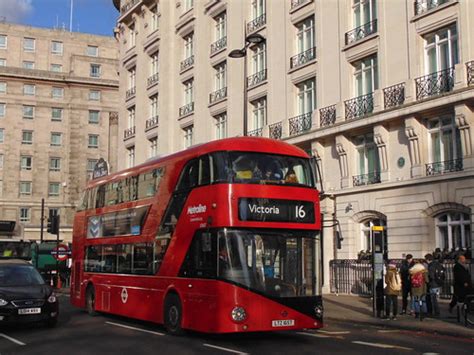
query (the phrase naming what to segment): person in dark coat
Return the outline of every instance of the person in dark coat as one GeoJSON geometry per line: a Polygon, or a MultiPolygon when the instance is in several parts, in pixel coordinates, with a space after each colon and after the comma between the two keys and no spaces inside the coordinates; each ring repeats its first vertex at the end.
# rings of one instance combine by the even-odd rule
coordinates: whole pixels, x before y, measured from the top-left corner
{"type": "Polygon", "coordinates": [[[430,254],[425,255],[425,259],[428,265],[428,276],[429,280],[428,285],[428,293],[429,297],[426,299],[430,299],[431,309],[428,309],[428,313],[438,317],[440,314],[438,299],[445,279],[445,270],[441,263],[430,254]]]}
{"type": "Polygon", "coordinates": [[[466,263],[466,259],[464,255],[459,255],[457,261],[453,269],[454,283],[454,293],[451,301],[449,305],[449,311],[451,312],[454,307],[459,302],[464,302],[466,295],[473,293],[472,286],[471,278],[469,273],[468,266],[466,263]]]}
{"type": "Polygon", "coordinates": [[[414,264],[413,257],[411,254],[407,254],[401,265],[400,269],[400,273],[402,284],[402,309],[401,314],[406,314],[408,305],[408,295],[411,294],[411,284],[409,270],[414,264]]]}

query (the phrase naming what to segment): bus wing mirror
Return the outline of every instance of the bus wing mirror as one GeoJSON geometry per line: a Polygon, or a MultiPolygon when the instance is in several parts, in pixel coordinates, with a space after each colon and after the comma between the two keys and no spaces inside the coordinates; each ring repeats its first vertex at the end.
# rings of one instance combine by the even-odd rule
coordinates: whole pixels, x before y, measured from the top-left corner
{"type": "Polygon", "coordinates": [[[319,181],[320,188],[319,188],[321,196],[323,193],[324,195],[323,183],[322,179],[321,172],[318,160],[315,156],[312,156],[310,161],[313,172],[315,179],[315,184],[316,188],[319,181]]]}

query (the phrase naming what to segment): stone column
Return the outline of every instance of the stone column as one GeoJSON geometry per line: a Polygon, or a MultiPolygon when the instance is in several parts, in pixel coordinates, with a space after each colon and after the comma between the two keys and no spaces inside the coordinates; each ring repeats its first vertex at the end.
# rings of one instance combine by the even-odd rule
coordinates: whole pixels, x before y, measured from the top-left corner
{"type": "Polygon", "coordinates": [[[465,169],[474,168],[473,144],[471,124],[474,120],[474,114],[468,106],[464,104],[460,104],[455,106],[455,119],[456,125],[460,132],[460,135],[462,150],[463,168],[465,169]]]}
{"type": "Polygon", "coordinates": [[[343,135],[336,135],[336,150],[339,156],[340,169],[341,173],[341,188],[345,188],[349,187],[349,171],[347,154],[347,150],[350,143],[347,138],[343,135]]]}
{"type": "Polygon", "coordinates": [[[424,172],[422,162],[422,155],[420,149],[420,136],[422,131],[422,127],[419,121],[414,117],[410,117],[405,119],[405,133],[409,141],[409,148],[411,164],[411,178],[423,176],[424,172]]]}
{"type": "Polygon", "coordinates": [[[376,125],[374,128],[374,141],[377,147],[379,156],[380,163],[380,167],[381,181],[388,181],[389,177],[389,168],[387,154],[387,147],[386,143],[389,139],[389,134],[387,130],[384,126],[380,125],[376,125]]]}
{"type": "Polygon", "coordinates": [[[109,145],[108,146],[107,158],[109,165],[109,169],[110,169],[109,173],[117,171],[118,149],[118,131],[119,117],[118,112],[109,112],[109,134],[108,141],[109,145]]]}

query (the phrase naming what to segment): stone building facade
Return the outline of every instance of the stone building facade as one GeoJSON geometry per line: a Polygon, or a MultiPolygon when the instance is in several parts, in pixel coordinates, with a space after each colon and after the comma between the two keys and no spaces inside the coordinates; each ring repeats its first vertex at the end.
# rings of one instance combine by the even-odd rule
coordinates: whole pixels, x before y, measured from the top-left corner
{"type": "Polygon", "coordinates": [[[390,258],[399,258],[410,252],[419,258],[435,248],[466,249],[473,245],[474,189],[474,164],[472,131],[474,122],[474,45],[472,35],[474,8],[469,1],[387,0],[254,0],[250,1],[188,0],[179,1],[115,0],[119,13],[117,32],[120,44],[120,115],[119,168],[132,166],[154,156],[173,152],[198,143],[243,133],[243,119],[247,116],[248,134],[284,140],[316,155],[320,161],[324,183],[322,206],[325,220],[339,220],[344,240],[338,250],[334,228],[324,228],[324,260],[356,258],[359,251],[371,248],[371,226],[385,226],[390,258]],[[246,56],[239,59],[229,58],[230,51],[243,48],[245,38],[254,41],[253,34],[260,34],[266,42],[258,44],[247,43],[246,56]]]}
{"type": "MultiPolygon", "coordinates": [[[[60,238],[70,241],[75,207],[97,159],[104,158],[110,162],[112,168],[116,168],[116,154],[118,123],[117,111],[118,101],[118,48],[115,38],[4,23],[0,23],[0,220],[15,220],[21,227],[20,234],[29,239],[40,239],[41,199],[45,199],[45,218],[51,209],[59,212],[61,219],[60,238]]],[[[43,234],[45,239],[56,238],[46,232],[46,221],[43,234]]]]}

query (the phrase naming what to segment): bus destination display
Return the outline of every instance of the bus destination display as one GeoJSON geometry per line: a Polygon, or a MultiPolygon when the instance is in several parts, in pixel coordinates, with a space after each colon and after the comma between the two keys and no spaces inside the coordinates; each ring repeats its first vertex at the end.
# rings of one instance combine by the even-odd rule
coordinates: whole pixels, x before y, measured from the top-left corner
{"type": "Polygon", "coordinates": [[[315,221],[314,204],[309,201],[302,201],[275,199],[247,198],[239,198],[239,220],[244,221],[255,221],[278,222],[312,223],[316,222],[315,221]]]}

